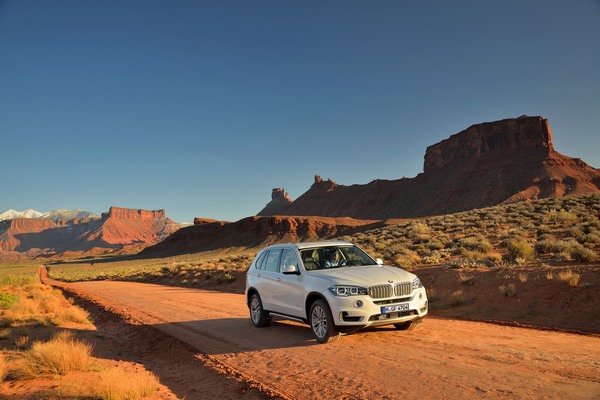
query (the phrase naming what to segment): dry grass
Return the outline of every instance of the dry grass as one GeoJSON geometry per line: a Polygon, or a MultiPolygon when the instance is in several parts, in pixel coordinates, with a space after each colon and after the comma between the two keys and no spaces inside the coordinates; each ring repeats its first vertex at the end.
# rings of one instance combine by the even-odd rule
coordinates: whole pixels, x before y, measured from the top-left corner
{"type": "Polygon", "coordinates": [[[25,379],[31,379],[46,375],[64,375],[72,371],[81,370],[87,366],[91,361],[91,347],[89,344],[76,340],[72,332],[66,331],[62,331],[57,334],[48,342],[34,342],[31,349],[24,353],[21,365],[17,372],[18,376],[25,379]]]}
{"type": "Polygon", "coordinates": [[[458,274],[458,281],[464,284],[472,284],[473,282],[473,275],[460,271],[458,274]]]}
{"type": "Polygon", "coordinates": [[[118,368],[111,368],[100,372],[100,382],[99,382],[96,395],[100,398],[106,400],[120,400],[125,399],[130,400],[134,400],[152,396],[156,391],[159,385],[157,377],[151,373],[138,373],[134,375],[128,373],[118,368]]]}
{"type": "Polygon", "coordinates": [[[452,292],[450,304],[453,306],[457,306],[461,305],[465,303],[464,292],[463,290],[457,290],[452,292]]]}
{"type": "Polygon", "coordinates": [[[517,289],[515,285],[511,283],[512,284],[498,286],[500,287],[499,288],[500,293],[506,297],[512,297],[516,296],[517,292],[517,289]]]}
{"type": "Polygon", "coordinates": [[[558,273],[558,278],[563,282],[572,287],[576,287],[578,286],[581,275],[578,273],[576,273],[569,269],[568,269],[558,273]]]}
{"type": "Polygon", "coordinates": [[[521,283],[526,283],[528,280],[528,274],[524,272],[520,272],[519,271],[518,278],[521,283]]]}
{"type": "Polygon", "coordinates": [[[2,383],[7,376],[9,372],[9,365],[2,354],[0,354],[0,383],[2,383]]]}
{"type": "Polygon", "coordinates": [[[550,271],[546,273],[546,279],[549,280],[553,280],[554,278],[554,273],[550,271]]]}

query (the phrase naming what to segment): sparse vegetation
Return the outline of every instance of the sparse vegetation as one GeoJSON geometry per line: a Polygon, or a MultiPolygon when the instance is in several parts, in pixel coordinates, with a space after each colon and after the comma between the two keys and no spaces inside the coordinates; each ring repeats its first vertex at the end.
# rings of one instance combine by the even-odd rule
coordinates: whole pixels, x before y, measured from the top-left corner
{"type": "Polygon", "coordinates": [[[156,376],[151,373],[140,373],[133,376],[118,368],[111,368],[100,372],[100,381],[96,393],[98,397],[104,400],[119,400],[124,399],[131,400],[135,400],[151,396],[156,392],[158,385],[158,380],[156,376]]]}
{"type": "Polygon", "coordinates": [[[45,375],[64,375],[70,372],[84,369],[91,361],[91,347],[88,343],[81,342],[75,339],[72,332],[66,331],[61,331],[50,340],[46,342],[35,341],[30,349],[23,356],[22,364],[17,373],[21,377],[27,379],[36,378],[45,375]]]}
{"type": "Polygon", "coordinates": [[[516,286],[512,283],[511,283],[507,285],[503,285],[499,286],[499,290],[502,295],[508,297],[512,297],[516,296],[517,292],[517,290],[516,286]]]}
{"type": "Polygon", "coordinates": [[[558,274],[558,278],[563,282],[572,287],[577,287],[581,276],[579,273],[576,273],[569,269],[565,269],[567,270],[561,271],[558,274]]]}

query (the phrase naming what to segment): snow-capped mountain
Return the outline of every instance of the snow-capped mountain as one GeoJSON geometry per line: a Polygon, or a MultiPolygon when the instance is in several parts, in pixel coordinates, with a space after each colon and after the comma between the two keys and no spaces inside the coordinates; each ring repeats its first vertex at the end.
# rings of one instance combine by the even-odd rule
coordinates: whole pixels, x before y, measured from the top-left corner
{"type": "Polygon", "coordinates": [[[43,213],[35,210],[29,209],[22,211],[18,211],[10,209],[1,213],[0,214],[0,221],[9,219],[22,218],[38,218],[42,217],[43,213]]]}
{"type": "Polygon", "coordinates": [[[73,210],[59,209],[46,213],[42,214],[40,218],[51,219],[53,220],[64,219],[68,220],[73,219],[81,219],[86,218],[93,219],[100,218],[100,216],[90,212],[85,211],[79,208],[73,210]]]}
{"type": "Polygon", "coordinates": [[[72,210],[60,209],[45,213],[30,209],[23,211],[18,211],[11,209],[0,213],[0,221],[19,218],[41,218],[53,220],[57,220],[62,219],[67,220],[88,218],[93,219],[101,217],[91,212],[84,211],[78,208],[79,209],[72,210]]]}

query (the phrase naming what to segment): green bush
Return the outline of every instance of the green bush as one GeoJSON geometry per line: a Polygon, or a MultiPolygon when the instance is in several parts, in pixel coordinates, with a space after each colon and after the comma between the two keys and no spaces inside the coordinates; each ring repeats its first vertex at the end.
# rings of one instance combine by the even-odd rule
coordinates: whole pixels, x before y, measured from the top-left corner
{"type": "Polygon", "coordinates": [[[535,250],[525,239],[521,238],[510,239],[507,243],[507,248],[509,259],[513,260],[513,261],[517,259],[530,260],[534,259],[536,255],[535,250]]]}
{"type": "Polygon", "coordinates": [[[588,262],[593,261],[596,257],[596,256],[595,252],[589,249],[585,248],[580,248],[572,250],[570,254],[572,259],[582,262],[588,262]]]}
{"type": "Polygon", "coordinates": [[[0,292],[0,309],[9,309],[17,300],[17,296],[14,294],[6,292],[0,292]]]}

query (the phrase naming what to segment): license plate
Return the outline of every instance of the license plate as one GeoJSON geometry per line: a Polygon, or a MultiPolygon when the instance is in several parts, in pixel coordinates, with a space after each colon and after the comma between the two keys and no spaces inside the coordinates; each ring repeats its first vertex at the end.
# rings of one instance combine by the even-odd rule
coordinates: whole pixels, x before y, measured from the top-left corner
{"type": "Polygon", "coordinates": [[[402,304],[401,304],[386,306],[381,307],[381,313],[387,313],[403,311],[408,311],[409,309],[409,305],[408,303],[404,303],[402,304]]]}

